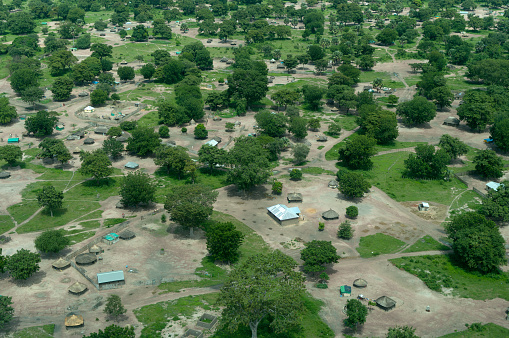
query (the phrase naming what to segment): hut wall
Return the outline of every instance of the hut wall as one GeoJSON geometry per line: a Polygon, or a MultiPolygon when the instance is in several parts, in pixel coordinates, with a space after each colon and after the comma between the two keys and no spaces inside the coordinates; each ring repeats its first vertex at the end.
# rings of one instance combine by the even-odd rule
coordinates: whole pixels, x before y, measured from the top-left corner
{"type": "Polygon", "coordinates": [[[120,288],[121,286],[125,285],[125,279],[124,281],[112,282],[107,283],[103,283],[99,284],[98,289],[99,290],[107,290],[120,288]]]}

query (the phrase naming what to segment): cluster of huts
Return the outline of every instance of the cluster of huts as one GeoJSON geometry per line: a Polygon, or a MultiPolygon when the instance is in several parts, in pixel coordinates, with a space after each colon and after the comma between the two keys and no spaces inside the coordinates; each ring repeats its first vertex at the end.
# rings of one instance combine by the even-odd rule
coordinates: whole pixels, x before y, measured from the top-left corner
{"type": "MultiPolygon", "coordinates": [[[[395,300],[385,295],[373,300],[365,297],[361,293],[357,298],[361,300],[374,301],[377,305],[377,306],[386,311],[388,311],[396,307],[397,304],[395,300]]],[[[361,278],[359,278],[353,281],[353,286],[360,289],[366,288],[368,285],[367,281],[361,278]]],[[[351,297],[351,290],[352,290],[351,286],[346,285],[342,285],[340,288],[340,292],[341,296],[346,297],[351,297]]]]}

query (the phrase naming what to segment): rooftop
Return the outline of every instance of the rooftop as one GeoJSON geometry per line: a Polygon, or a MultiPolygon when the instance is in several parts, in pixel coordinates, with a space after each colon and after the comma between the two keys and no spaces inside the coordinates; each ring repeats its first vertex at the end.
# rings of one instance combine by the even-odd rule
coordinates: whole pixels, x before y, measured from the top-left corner
{"type": "Polygon", "coordinates": [[[116,271],[106,272],[97,274],[97,279],[99,284],[104,283],[120,281],[124,281],[124,273],[121,269],[116,271]]]}
{"type": "Polygon", "coordinates": [[[282,221],[287,220],[298,218],[300,213],[300,209],[297,207],[288,208],[288,207],[282,204],[278,204],[267,208],[268,211],[275,216],[278,220],[282,221]]]}

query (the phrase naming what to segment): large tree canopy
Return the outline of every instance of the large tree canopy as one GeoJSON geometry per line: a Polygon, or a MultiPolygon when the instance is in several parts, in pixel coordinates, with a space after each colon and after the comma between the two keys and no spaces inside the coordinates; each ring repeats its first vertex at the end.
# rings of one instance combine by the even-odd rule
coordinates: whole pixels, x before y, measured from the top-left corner
{"type": "Polygon", "coordinates": [[[324,271],[326,269],[325,264],[337,263],[341,257],[337,253],[337,251],[330,241],[322,241],[314,240],[305,244],[306,247],[301,251],[301,258],[304,262],[304,272],[309,273],[315,273],[324,271]]]}
{"type": "Polygon", "coordinates": [[[41,261],[40,255],[36,253],[31,252],[25,249],[20,249],[14,254],[8,257],[6,269],[13,278],[19,280],[25,280],[27,279],[40,269],[39,264],[41,261]]]}

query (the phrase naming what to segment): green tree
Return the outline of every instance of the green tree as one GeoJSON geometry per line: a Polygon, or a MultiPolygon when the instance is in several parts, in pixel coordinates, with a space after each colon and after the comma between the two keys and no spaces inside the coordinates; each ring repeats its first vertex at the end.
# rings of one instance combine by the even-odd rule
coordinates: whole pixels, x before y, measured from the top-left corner
{"type": "Polygon", "coordinates": [[[94,23],[94,28],[99,31],[104,31],[107,27],[107,23],[100,19],[94,23]]]}
{"type": "Polygon", "coordinates": [[[40,88],[36,87],[32,87],[25,89],[21,94],[21,100],[32,105],[34,110],[35,108],[35,103],[40,101],[44,96],[44,90],[40,88]]]}
{"type": "Polygon", "coordinates": [[[39,74],[36,70],[32,69],[24,68],[16,70],[11,74],[10,79],[10,84],[12,89],[20,96],[26,89],[33,87],[37,87],[39,82],[39,74]]]}
{"type": "Polygon", "coordinates": [[[448,87],[444,86],[434,88],[430,93],[430,96],[434,103],[441,108],[448,107],[450,107],[452,102],[454,99],[454,95],[448,87]]]}
{"type": "Polygon", "coordinates": [[[123,66],[118,68],[117,73],[121,81],[125,81],[134,79],[135,77],[134,67],[123,66]]]}
{"type": "Polygon", "coordinates": [[[13,318],[14,312],[14,308],[10,305],[14,304],[12,302],[12,297],[6,296],[1,296],[0,299],[0,329],[3,329],[13,318]]]}
{"type": "Polygon", "coordinates": [[[297,169],[292,169],[290,172],[290,179],[296,181],[301,180],[303,175],[301,170],[297,169]]]}
{"type": "Polygon", "coordinates": [[[281,194],[283,190],[283,183],[279,181],[275,180],[274,180],[272,184],[272,193],[277,195],[281,195],[281,194]]]}
{"type": "Polygon", "coordinates": [[[125,327],[121,327],[114,324],[108,326],[103,330],[105,331],[100,330],[96,333],[92,333],[88,336],[83,336],[83,338],[110,338],[114,337],[131,338],[135,338],[135,333],[134,328],[133,326],[125,327]]]}
{"type": "Polygon", "coordinates": [[[174,103],[168,100],[158,102],[158,115],[160,120],[165,124],[169,126],[180,125],[187,123],[191,120],[186,114],[183,108],[174,104],[174,103]]]}
{"type": "Polygon", "coordinates": [[[305,102],[310,105],[311,109],[317,110],[321,105],[321,100],[325,94],[325,90],[320,87],[316,86],[308,85],[304,85],[302,88],[304,99],[305,102]]]}
{"type": "Polygon", "coordinates": [[[328,126],[328,133],[332,135],[339,135],[341,131],[341,127],[339,123],[335,122],[331,122],[328,126]]]}
{"type": "Polygon", "coordinates": [[[144,25],[136,25],[138,26],[134,27],[131,37],[131,40],[136,42],[140,42],[145,41],[148,39],[148,32],[144,25]]]}
{"type": "Polygon", "coordinates": [[[64,50],[58,50],[52,54],[49,58],[49,62],[50,72],[52,76],[59,76],[63,74],[67,71],[71,69],[72,67],[78,60],[70,51],[64,50]]]}
{"type": "Polygon", "coordinates": [[[224,223],[217,223],[211,226],[206,232],[207,248],[210,255],[214,257],[215,260],[226,262],[236,262],[239,256],[239,249],[244,239],[244,236],[242,232],[237,230],[234,224],[230,222],[224,223]]]}
{"type": "Polygon", "coordinates": [[[53,218],[53,210],[62,208],[64,195],[62,191],[57,191],[54,186],[50,185],[48,186],[44,186],[41,191],[38,192],[37,196],[37,200],[40,206],[44,207],[50,210],[51,215],[53,218]]]}
{"type": "Polygon", "coordinates": [[[296,139],[303,139],[308,135],[306,125],[307,127],[307,120],[304,118],[299,116],[295,116],[290,119],[288,130],[288,131],[293,134],[296,139]]]}
{"type": "Polygon", "coordinates": [[[169,128],[165,125],[159,126],[158,133],[161,138],[169,138],[170,136],[169,132],[169,128]]]}
{"type": "MultiPolygon", "coordinates": [[[[80,157],[81,161],[82,161],[80,169],[78,169],[78,172],[87,176],[91,176],[96,179],[96,183],[98,183],[100,179],[107,177],[113,173],[112,163],[108,157],[107,153],[103,149],[98,149],[92,152],[81,152],[80,157]]],[[[114,141],[118,143],[120,142],[114,141]]]]}
{"type": "Polygon", "coordinates": [[[104,91],[101,89],[95,89],[90,95],[90,101],[91,105],[95,106],[99,106],[104,104],[108,98],[108,93],[104,91]]]}
{"type": "Polygon", "coordinates": [[[356,218],[358,215],[358,208],[355,206],[350,206],[346,208],[346,216],[350,218],[356,218]]]}
{"type": "Polygon", "coordinates": [[[110,156],[114,159],[115,159],[121,156],[121,155],[124,150],[124,145],[120,142],[119,142],[115,139],[111,138],[107,138],[103,143],[102,151],[110,156]]]}
{"type": "Polygon", "coordinates": [[[94,43],[89,49],[93,52],[91,56],[101,60],[104,58],[112,57],[113,53],[113,46],[108,45],[103,43],[94,43]]]}
{"type": "Polygon", "coordinates": [[[325,265],[338,262],[340,258],[335,247],[334,247],[330,241],[323,241],[313,240],[305,244],[306,247],[301,251],[301,258],[304,262],[303,271],[307,273],[314,273],[321,272],[327,269],[326,268],[325,265]]]}
{"type": "Polygon", "coordinates": [[[480,150],[474,158],[475,169],[482,177],[489,178],[498,178],[503,176],[503,161],[501,157],[497,156],[496,152],[492,150],[480,150]]]}
{"type": "Polygon", "coordinates": [[[319,60],[324,58],[325,54],[324,50],[320,46],[315,44],[316,45],[313,45],[309,46],[308,51],[309,58],[313,61],[319,60]]]}
{"type": "Polygon", "coordinates": [[[213,146],[204,143],[198,152],[199,162],[205,164],[209,167],[211,174],[214,169],[216,165],[224,164],[227,160],[227,154],[226,150],[213,146]]]}
{"type": "Polygon", "coordinates": [[[195,184],[190,184],[192,185],[173,186],[167,196],[164,207],[170,215],[170,219],[177,223],[190,229],[190,236],[192,236],[194,227],[202,227],[213,211],[213,203],[217,200],[218,193],[207,186],[195,184]]]}
{"type": "Polygon", "coordinates": [[[149,63],[147,64],[145,64],[140,70],[140,74],[146,79],[150,80],[154,75],[156,70],[153,64],[149,63]]]}
{"type": "Polygon", "coordinates": [[[449,155],[451,159],[455,159],[467,153],[468,152],[468,148],[466,144],[462,142],[457,138],[451,136],[447,134],[443,134],[440,139],[439,146],[449,155]]]}
{"type": "Polygon", "coordinates": [[[129,173],[122,178],[120,184],[120,189],[121,203],[127,207],[131,207],[136,206],[141,203],[145,203],[147,204],[153,201],[155,196],[156,187],[153,181],[148,174],[143,173],[139,171],[134,171],[136,172],[129,173]]]}
{"type": "Polygon", "coordinates": [[[196,139],[206,139],[208,136],[208,132],[203,124],[197,124],[194,130],[194,135],[196,139]]]}
{"type": "Polygon", "coordinates": [[[354,138],[351,138],[346,141],[345,146],[339,150],[339,161],[343,162],[348,168],[353,169],[370,169],[373,164],[370,158],[376,153],[375,147],[376,141],[374,138],[363,135],[361,135],[354,138]]]}
{"type": "Polygon", "coordinates": [[[12,34],[18,35],[21,34],[28,34],[33,32],[36,26],[36,23],[33,18],[31,14],[25,11],[22,11],[10,14],[7,19],[7,25],[12,34]]]}
{"type": "Polygon", "coordinates": [[[40,157],[53,159],[55,158],[62,163],[64,163],[72,159],[72,155],[66,147],[62,140],[55,139],[51,138],[44,138],[42,142],[38,146],[43,150],[39,155],[40,157]]]}
{"type": "Polygon", "coordinates": [[[276,114],[265,110],[261,111],[255,115],[255,119],[258,125],[258,127],[265,134],[272,137],[281,137],[285,135],[287,128],[288,118],[281,113],[276,114]]]}
{"type": "Polygon", "coordinates": [[[392,106],[397,105],[397,104],[399,100],[399,98],[395,95],[391,94],[390,96],[389,94],[388,100],[388,104],[392,106]]]}
{"type": "Polygon", "coordinates": [[[70,243],[70,239],[64,235],[64,230],[48,230],[39,235],[34,241],[36,249],[42,252],[47,253],[57,253],[67,247],[70,243]]]}
{"type": "Polygon", "coordinates": [[[267,67],[264,62],[253,61],[249,61],[243,68],[239,67],[234,69],[233,74],[228,79],[228,92],[230,97],[234,97],[237,99],[244,99],[247,105],[249,105],[259,101],[264,98],[267,92],[268,92],[267,67]]]}
{"type": "MultiPolygon", "coordinates": [[[[505,115],[496,118],[494,123],[490,129],[490,134],[498,148],[506,152],[509,151],[509,116],[505,115]]],[[[1,109],[0,114],[1,116],[1,109]]],[[[1,124],[1,119],[0,122],[1,124]]]]}
{"type": "Polygon", "coordinates": [[[121,299],[118,295],[112,294],[107,298],[106,305],[104,311],[106,314],[117,319],[121,315],[126,314],[127,310],[123,305],[121,301],[121,299]]]}
{"type": "Polygon", "coordinates": [[[0,100],[0,125],[9,123],[18,116],[15,107],[9,104],[9,99],[5,97],[1,97],[0,100]]]}
{"type": "Polygon", "coordinates": [[[11,166],[13,166],[17,161],[22,159],[23,153],[20,147],[19,146],[11,145],[6,145],[4,146],[0,146],[0,159],[7,161],[7,163],[11,166]]]}
{"type": "Polygon", "coordinates": [[[397,326],[399,327],[392,327],[388,329],[388,334],[387,332],[386,338],[419,338],[419,336],[415,335],[415,331],[416,329],[410,326],[405,326],[401,327],[397,326]]]}
{"type": "Polygon", "coordinates": [[[6,266],[6,270],[9,272],[10,276],[17,280],[25,280],[32,276],[36,272],[40,270],[39,264],[37,264],[41,262],[40,254],[31,252],[25,249],[20,249],[14,254],[8,257],[6,266]]]}
{"type": "Polygon", "coordinates": [[[354,231],[349,221],[345,221],[341,223],[338,229],[337,235],[338,237],[339,238],[347,240],[351,239],[353,236],[354,231]]]}
{"type": "Polygon", "coordinates": [[[304,162],[308,155],[310,150],[310,148],[304,144],[295,144],[292,150],[292,154],[294,158],[294,162],[296,163],[300,163],[304,162]]]}
{"type": "Polygon", "coordinates": [[[145,156],[150,153],[157,149],[161,142],[158,134],[152,128],[142,127],[136,127],[132,132],[131,136],[128,140],[128,144],[126,148],[127,151],[132,152],[139,156],[145,156]]]}
{"type": "Polygon", "coordinates": [[[271,99],[278,105],[278,110],[280,106],[284,106],[286,110],[288,105],[292,104],[296,101],[300,99],[301,95],[300,93],[294,90],[288,89],[282,89],[275,92],[275,93],[271,95],[271,99]]]}
{"type": "Polygon", "coordinates": [[[153,35],[156,36],[158,35],[167,40],[171,39],[172,35],[172,30],[170,29],[172,28],[167,25],[165,20],[160,18],[161,19],[157,19],[153,20],[153,35]]]}
{"type": "Polygon", "coordinates": [[[505,181],[496,190],[490,189],[486,198],[483,201],[479,213],[483,215],[492,220],[497,221],[505,222],[509,221],[509,182],[505,181]]]}
{"type": "Polygon", "coordinates": [[[277,333],[290,330],[300,324],[301,315],[303,310],[302,297],[304,290],[304,279],[301,273],[295,270],[297,265],[294,260],[278,251],[267,254],[258,254],[250,257],[243,263],[235,267],[221,289],[218,301],[224,307],[221,318],[221,327],[231,332],[237,331],[240,325],[250,326],[253,338],[257,338],[257,330],[260,322],[269,316],[271,320],[270,327],[277,333]]]}
{"type": "Polygon", "coordinates": [[[396,30],[391,28],[385,28],[380,31],[380,33],[376,36],[376,40],[380,42],[381,44],[386,45],[390,45],[394,44],[394,43],[398,37],[398,34],[396,30]]]}
{"type": "Polygon", "coordinates": [[[308,120],[307,125],[308,128],[314,131],[318,131],[319,130],[321,126],[320,119],[316,118],[312,118],[308,120]]]}
{"type": "Polygon", "coordinates": [[[53,84],[51,88],[51,90],[53,94],[53,100],[56,101],[65,101],[69,99],[73,88],[74,84],[73,80],[68,77],[64,76],[60,77],[58,77],[53,84]]]}
{"type": "Polygon", "coordinates": [[[380,144],[388,144],[395,140],[399,135],[396,116],[394,112],[388,110],[374,109],[366,109],[365,112],[362,106],[359,110],[361,113],[360,124],[362,129],[366,135],[375,139],[380,144]]]}
{"type": "Polygon", "coordinates": [[[418,96],[410,101],[404,102],[399,104],[396,110],[397,115],[403,117],[404,122],[408,124],[420,124],[431,121],[436,115],[436,106],[425,98],[421,96],[418,96]]]}
{"type": "Polygon", "coordinates": [[[446,177],[448,170],[447,165],[450,161],[450,156],[443,148],[435,151],[435,147],[431,145],[422,145],[422,144],[415,147],[415,154],[410,154],[407,160],[404,161],[406,171],[405,172],[406,175],[414,178],[439,179],[446,177]]]}
{"type": "Polygon", "coordinates": [[[365,323],[368,312],[367,307],[358,300],[356,299],[351,299],[347,301],[346,309],[346,313],[348,318],[344,320],[345,326],[350,328],[356,330],[359,324],[361,325],[365,323]]]}
{"type": "Polygon", "coordinates": [[[226,122],[225,125],[226,132],[227,131],[231,132],[235,130],[235,124],[231,122],[226,122]]]}
{"type": "Polygon", "coordinates": [[[181,175],[186,173],[186,170],[191,159],[187,153],[185,148],[181,147],[171,147],[163,146],[156,149],[154,163],[161,166],[165,167],[168,173],[173,173],[177,175],[179,180],[181,179],[181,175]]]}
{"type": "Polygon", "coordinates": [[[338,179],[339,187],[338,185],[338,190],[344,195],[348,198],[360,198],[364,196],[364,194],[368,192],[372,185],[366,180],[362,174],[352,172],[348,172],[341,175],[338,179]]]}

